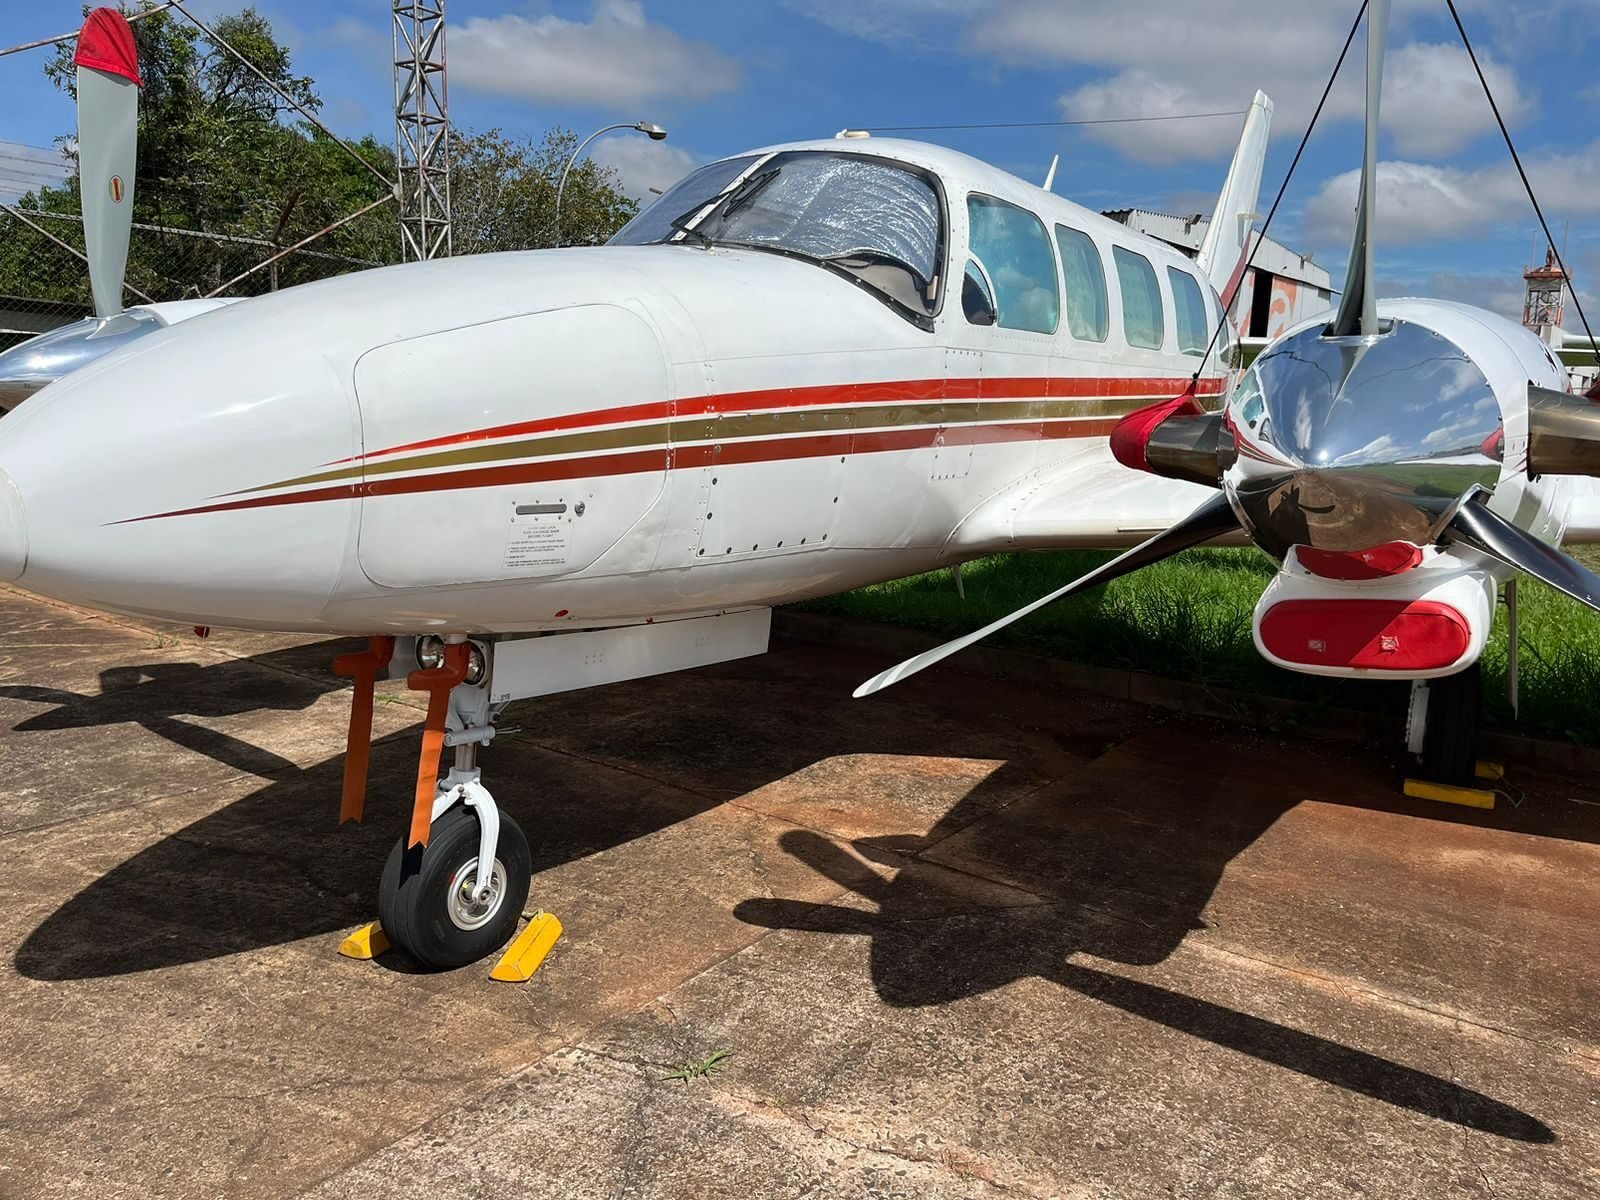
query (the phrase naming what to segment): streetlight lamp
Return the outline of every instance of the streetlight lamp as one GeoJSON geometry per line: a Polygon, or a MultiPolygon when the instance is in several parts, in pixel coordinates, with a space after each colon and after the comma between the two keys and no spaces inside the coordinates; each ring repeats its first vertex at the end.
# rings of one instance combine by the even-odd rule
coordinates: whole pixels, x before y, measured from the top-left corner
{"type": "Polygon", "coordinates": [[[641,120],[633,123],[619,123],[606,126],[592,133],[579,144],[565,165],[558,184],[555,207],[554,225],[555,243],[558,247],[562,244],[560,220],[563,193],[568,174],[584,150],[593,140],[610,131],[628,129],[644,133],[653,141],[665,140],[669,132],[661,126],[641,120]]]}

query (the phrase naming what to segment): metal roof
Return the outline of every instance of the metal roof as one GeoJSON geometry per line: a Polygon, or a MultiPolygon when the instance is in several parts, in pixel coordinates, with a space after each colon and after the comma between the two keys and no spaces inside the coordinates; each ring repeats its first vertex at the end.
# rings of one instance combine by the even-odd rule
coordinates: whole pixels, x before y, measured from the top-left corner
{"type": "MultiPolygon", "coordinates": [[[[1183,217],[1137,208],[1104,211],[1103,215],[1192,254],[1198,253],[1211,219],[1201,214],[1183,217]]],[[[1311,257],[1295,251],[1272,238],[1263,239],[1253,261],[1256,269],[1331,293],[1332,282],[1329,270],[1312,261],[1311,257]]]]}

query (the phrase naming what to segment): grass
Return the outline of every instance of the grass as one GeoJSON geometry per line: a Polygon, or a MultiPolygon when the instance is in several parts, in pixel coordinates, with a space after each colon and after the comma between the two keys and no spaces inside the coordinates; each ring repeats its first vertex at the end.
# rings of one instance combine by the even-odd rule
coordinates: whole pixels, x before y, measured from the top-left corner
{"type": "Polygon", "coordinates": [[[715,1051],[703,1060],[683,1064],[679,1069],[661,1077],[662,1082],[674,1081],[686,1083],[697,1078],[709,1078],[722,1069],[726,1059],[732,1056],[733,1051],[724,1049],[715,1051]]]}
{"type": "MultiPolygon", "coordinates": [[[[1251,614],[1276,565],[1255,549],[1205,549],[1188,552],[1048,608],[995,635],[994,642],[1092,665],[1149,671],[1175,678],[1359,710],[1403,713],[1409,686],[1400,682],[1322,679],[1274,668],[1256,653],[1251,636],[1251,614]]],[[[1591,744],[1600,743],[1600,614],[1530,579],[1520,582],[1521,649],[1521,719],[1513,719],[1506,692],[1507,624],[1503,605],[1484,656],[1486,724],[1591,744]]],[[[1112,557],[1101,552],[1058,552],[991,557],[965,565],[965,601],[957,594],[953,570],[946,569],[808,603],[809,610],[841,613],[951,636],[974,629],[1054,589],[1112,557]]],[[[1595,551],[1577,555],[1594,566],[1595,551]]]]}

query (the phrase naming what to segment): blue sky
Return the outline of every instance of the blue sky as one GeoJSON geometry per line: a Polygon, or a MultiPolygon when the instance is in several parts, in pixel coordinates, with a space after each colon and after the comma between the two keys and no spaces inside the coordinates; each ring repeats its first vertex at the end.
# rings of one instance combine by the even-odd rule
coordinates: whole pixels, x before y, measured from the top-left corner
{"type": "MultiPolygon", "coordinates": [[[[1260,86],[1278,106],[1262,210],[1276,188],[1357,7],[1357,0],[1144,0],[1129,6],[1061,0],[449,0],[452,114],[459,125],[536,136],[554,124],[586,132],[613,120],[645,118],[671,129],[665,144],[622,133],[595,143],[596,157],[617,167],[630,190],[665,184],[693,163],[769,142],[831,134],[842,127],[1133,116],[1243,109],[1260,86]]],[[[1396,0],[1386,94],[1378,272],[1384,291],[1449,295],[1508,312],[1520,308],[1520,272],[1535,254],[1539,232],[1441,0],[1396,0]]],[[[1457,0],[1555,228],[1587,298],[1600,274],[1600,91],[1591,69],[1600,35],[1600,0],[1546,0],[1536,8],[1494,0],[1457,0]]],[[[1137,206],[1182,213],[1208,210],[1237,135],[1240,117],[1154,125],[922,133],[1036,180],[1056,152],[1063,156],[1056,190],[1095,208],[1137,206]]],[[[317,78],[329,122],[342,132],[389,134],[389,5],[382,0],[257,0],[303,71],[317,78]]],[[[1354,53],[1272,232],[1342,274],[1359,149],[1360,58],[1354,53]]],[[[70,106],[42,78],[43,51],[0,59],[0,140],[43,148],[74,125],[70,106]]],[[[9,14],[1,41],[18,42],[71,29],[81,10],[76,0],[39,0],[9,14]]],[[[30,175],[29,151],[0,144],[0,167],[30,175]]],[[[235,0],[191,0],[202,19],[239,8],[235,0]]]]}

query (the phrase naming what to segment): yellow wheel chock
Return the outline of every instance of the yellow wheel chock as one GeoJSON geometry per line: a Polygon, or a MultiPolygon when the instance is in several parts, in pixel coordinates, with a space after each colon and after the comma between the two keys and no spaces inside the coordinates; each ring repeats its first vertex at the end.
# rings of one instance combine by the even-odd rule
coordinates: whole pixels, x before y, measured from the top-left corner
{"type": "Polygon", "coordinates": [[[525,982],[537,971],[562,934],[563,928],[559,920],[554,914],[539,912],[533,915],[528,924],[513,941],[491,972],[490,979],[508,982],[525,982]]]}
{"type": "Polygon", "coordinates": [[[1407,778],[1404,782],[1403,793],[1410,797],[1481,809],[1492,809],[1495,805],[1496,793],[1491,790],[1479,789],[1407,778]]]}
{"type": "Polygon", "coordinates": [[[379,923],[371,922],[355,931],[343,940],[338,949],[339,954],[352,959],[369,960],[387,951],[390,947],[389,941],[379,923]]]}
{"type": "MultiPolygon", "coordinates": [[[[1495,790],[1439,783],[1428,780],[1408,778],[1403,781],[1403,793],[1410,797],[1487,810],[1495,808],[1496,796],[1495,790]]],[[[1475,763],[1474,774],[1478,780],[1492,784],[1502,780],[1506,772],[1502,764],[1480,760],[1475,763]]]]}
{"type": "MultiPolygon", "coordinates": [[[[532,917],[528,924],[512,942],[491,972],[490,978],[498,981],[525,982],[536,972],[563,933],[563,926],[554,914],[539,912],[532,917]]],[[[379,923],[371,922],[356,930],[343,940],[338,949],[339,955],[356,960],[369,960],[388,951],[390,943],[379,923]]]]}

